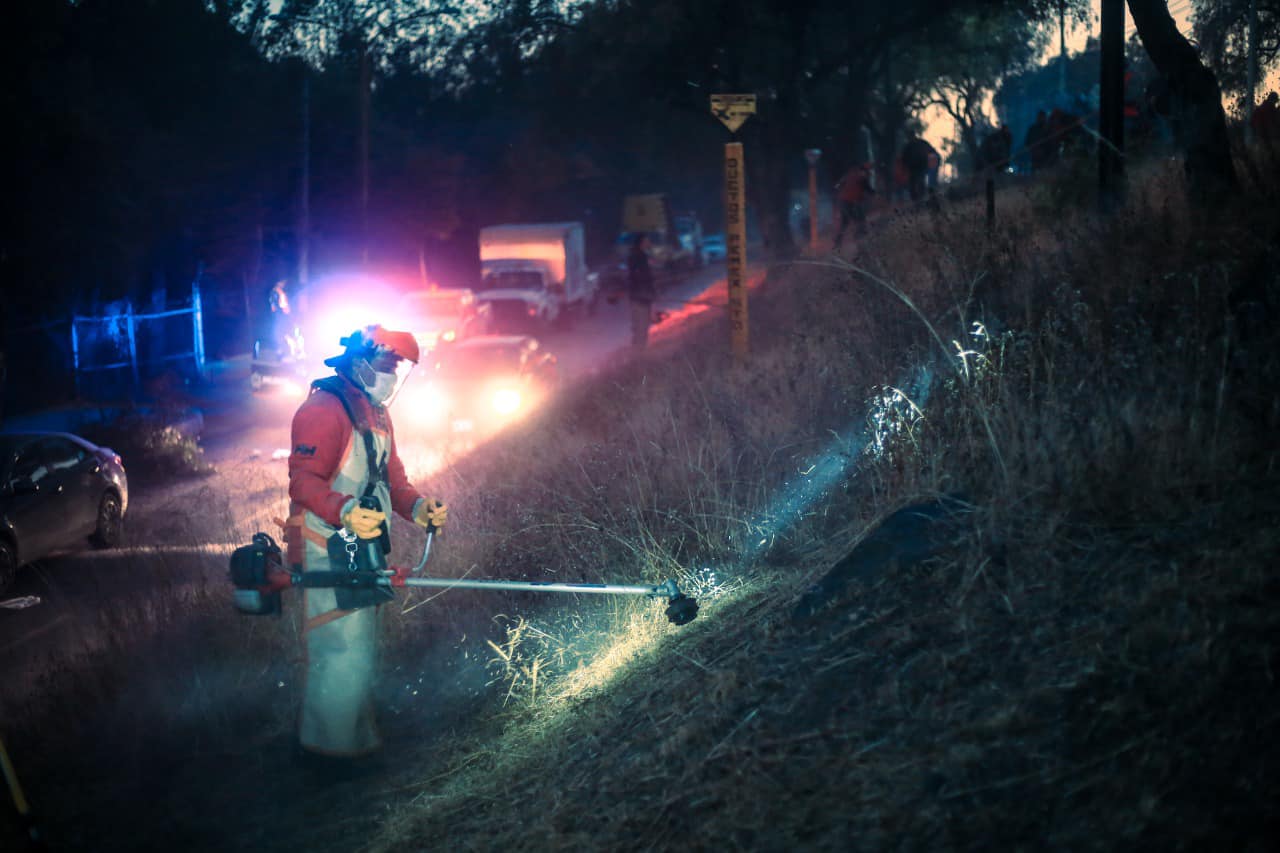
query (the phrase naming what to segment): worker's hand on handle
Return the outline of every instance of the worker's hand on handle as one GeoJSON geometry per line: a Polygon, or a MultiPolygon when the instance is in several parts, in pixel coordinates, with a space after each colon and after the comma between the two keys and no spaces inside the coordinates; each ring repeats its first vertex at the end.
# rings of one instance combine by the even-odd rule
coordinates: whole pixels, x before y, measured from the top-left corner
{"type": "Polygon", "coordinates": [[[382,524],[387,519],[384,512],[363,508],[357,505],[351,508],[342,518],[343,524],[361,539],[367,539],[378,538],[382,532],[382,524]]]}
{"type": "Polygon", "coordinates": [[[414,512],[414,521],[419,525],[438,534],[442,532],[447,520],[447,507],[443,502],[429,498],[424,498],[418,502],[414,512]]]}

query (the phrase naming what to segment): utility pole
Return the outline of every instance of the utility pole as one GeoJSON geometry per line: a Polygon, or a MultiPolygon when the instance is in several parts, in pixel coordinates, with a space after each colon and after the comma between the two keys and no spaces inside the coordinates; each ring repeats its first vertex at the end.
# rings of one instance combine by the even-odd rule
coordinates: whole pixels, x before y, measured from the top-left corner
{"type": "Polygon", "coordinates": [[[1256,0],[1250,0],[1248,18],[1248,45],[1246,107],[1245,114],[1245,137],[1248,142],[1253,142],[1252,120],[1256,99],[1256,90],[1258,78],[1257,39],[1258,17],[1256,0]]]}
{"type": "Polygon", "coordinates": [[[1124,42],[1125,0],[1101,0],[1101,52],[1099,138],[1098,146],[1099,168],[1099,201],[1104,209],[1113,209],[1122,197],[1124,176],[1124,42]]]}
{"type": "Polygon", "coordinates": [[[371,94],[371,73],[368,40],[361,39],[359,62],[360,134],[359,142],[360,222],[361,265],[367,267],[369,259],[369,216],[369,166],[371,94]]]}
{"type": "Polygon", "coordinates": [[[1065,0],[1059,0],[1059,30],[1060,42],[1059,65],[1059,92],[1060,98],[1065,98],[1067,88],[1066,81],[1067,55],[1065,40],[1065,0]]]}
{"type": "Polygon", "coordinates": [[[809,212],[809,246],[811,251],[816,252],[818,247],[818,213],[817,190],[817,167],[821,154],[821,149],[812,148],[805,151],[805,155],[808,166],[809,212]]]}
{"type": "Polygon", "coordinates": [[[309,279],[310,191],[310,68],[303,62],[301,133],[301,177],[297,242],[298,262],[297,276],[300,288],[305,289],[309,279]]]}
{"type": "MultiPolygon", "coordinates": [[[[332,44],[340,45],[345,54],[345,45],[354,44],[356,50],[359,124],[357,146],[357,191],[358,223],[361,263],[369,262],[371,103],[376,48],[381,45],[424,38],[430,33],[431,21],[443,18],[456,20],[465,4],[455,7],[451,5],[427,8],[438,4],[405,4],[387,0],[335,0],[329,3],[299,4],[312,12],[273,13],[271,19],[288,27],[301,47],[300,55],[324,58],[332,44]]],[[[270,6],[280,6],[278,0],[270,6]]],[[[290,8],[298,4],[286,3],[290,8]]]]}

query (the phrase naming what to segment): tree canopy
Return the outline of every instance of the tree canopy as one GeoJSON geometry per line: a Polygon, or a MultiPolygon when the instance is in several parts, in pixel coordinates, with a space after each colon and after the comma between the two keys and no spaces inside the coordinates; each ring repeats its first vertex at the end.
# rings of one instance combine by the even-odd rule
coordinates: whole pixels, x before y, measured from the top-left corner
{"type": "Polygon", "coordinates": [[[234,223],[270,216],[269,206],[288,196],[290,173],[283,127],[276,119],[288,72],[265,64],[247,40],[226,20],[209,13],[198,0],[83,0],[73,6],[64,2],[21,3],[11,9],[5,113],[12,117],[16,187],[7,197],[13,229],[6,234],[2,263],[7,306],[16,312],[64,312],[95,292],[107,298],[165,283],[189,285],[197,258],[219,259],[231,265],[245,258],[245,233],[234,223]]]}
{"type": "MultiPolygon", "coordinates": [[[[942,101],[973,142],[978,102],[1032,59],[1038,25],[1087,10],[1085,0],[898,0],[711,0],[694,4],[671,0],[422,2],[376,0],[35,0],[12,9],[8,63],[13,84],[2,97],[16,129],[18,177],[0,268],[18,313],[63,314],[76,304],[186,285],[198,265],[219,285],[248,292],[287,272],[299,233],[304,168],[309,176],[308,217],[316,267],[336,267],[358,261],[361,244],[377,262],[415,269],[422,260],[443,280],[464,285],[473,265],[475,229],[510,218],[580,218],[598,255],[613,240],[624,194],[661,191],[711,224],[719,220],[721,145],[730,135],[708,112],[713,92],[754,92],[760,109],[737,134],[747,147],[749,202],[768,249],[784,256],[792,246],[792,192],[804,182],[804,149],[822,148],[821,171],[829,185],[851,162],[871,156],[886,166],[922,106],[942,101]]],[[[1223,13],[1202,23],[1235,33],[1239,20],[1223,13]]],[[[1238,43],[1224,36],[1219,54],[1234,63],[1238,43]]],[[[1263,18],[1274,45],[1272,0],[1262,0],[1263,18]]]]}
{"type": "Polygon", "coordinates": [[[1195,0],[1193,21],[1194,36],[1207,63],[1214,72],[1224,93],[1242,96],[1247,86],[1250,12],[1251,4],[1257,11],[1257,41],[1258,83],[1280,65],[1280,0],[1195,0]]]}

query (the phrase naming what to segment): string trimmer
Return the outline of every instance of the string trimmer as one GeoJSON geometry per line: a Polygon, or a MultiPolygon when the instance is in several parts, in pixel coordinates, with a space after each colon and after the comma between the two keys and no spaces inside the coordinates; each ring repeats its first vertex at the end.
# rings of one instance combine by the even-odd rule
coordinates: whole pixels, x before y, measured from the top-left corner
{"type": "MultiPolygon", "coordinates": [[[[504,590],[559,593],[636,595],[667,599],[666,616],[675,625],[685,625],[697,617],[697,601],[683,594],[673,578],[655,586],[618,584],[440,578],[421,575],[429,557],[435,529],[428,527],[421,560],[413,568],[388,566],[380,548],[371,546],[377,539],[359,540],[347,530],[340,531],[353,556],[349,569],[295,573],[284,569],[281,549],[267,533],[254,533],[251,544],[238,549],[232,554],[230,571],[237,608],[243,613],[258,615],[280,612],[280,590],[295,586],[310,588],[348,588],[353,589],[422,587],[452,589],[504,590]],[[354,556],[361,543],[365,543],[365,569],[359,566],[354,556]]],[[[380,505],[375,497],[362,498],[361,506],[380,511],[380,505]]]]}

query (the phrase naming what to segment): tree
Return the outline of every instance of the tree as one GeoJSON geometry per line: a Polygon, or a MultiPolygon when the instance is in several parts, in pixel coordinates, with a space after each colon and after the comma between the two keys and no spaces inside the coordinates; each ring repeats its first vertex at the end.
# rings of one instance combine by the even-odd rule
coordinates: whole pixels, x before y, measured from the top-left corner
{"type": "Polygon", "coordinates": [[[1257,9],[1257,60],[1260,79],[1280,64],[1280,0],[1197,0],[1193,21],[1195,38],[1208,65],[1214,72],[1224,92],[1244,95],[1249,81],[1248,63],[1250,8],[1257,9]]]}
{"type": "Polygon", "coordinates": [[[284,0],[278,12],[265,15],[260,0],[249,0],[240,18],[268,55],[294,55],[320,68],[334,61],[353,67],[358,78],[357,88],[359,126],[356,165],[358,179],[359,240],[362,262],[368,263],[369,232],[371,112],[375,75],[389,72],[406,56],[413,56],[428,70],[434,58],[442,54],[467,24],[467,16],[459,7],[401,0],[284,0]]]}
{"type": "Polygon", "coordinates": [[[73,307],[89,309],[90,293],[103,301],[140,295],[157,288],[186,289],[199,262],[214,270],[227,265],[251,242],[258,209],[273,206],[288,179],[275,166],[282,138],[273,120],[285,75],[265,62],[235,28],[199,0],[156,3],[145,0],[83,0],[79,3],[25,3],[14,7],[13,32],[5,58],[13,85],[5,89],[5,114],[12,119],[17,181],[5,198],[14,228],[5,235],[0,262],[9,315],[43,313],[65,316],[73,307]]]}
{"type": "MultiPolygon", "coordinates": [[[[747,145],[748,193],[767,246],[783,255],[793,250],[789,221],[791,186],[803,169],[800,152],[815,145],[831,153],[823,161],[838,174],[858,156],[863,125],[876,125],[882,140],[892,140],[905,119],[904,97],[927,86],[913,44],[920,40],[941,46],[954,36],[957,14],[987,8],[992,3],[941,3],[912,0],[892,4],[828,0],[685,3],[661,0],[652,3],[624,2],[588,6],[580,19],[541,54],[561,65],[557,68],[544,67],[553,92],[576,91],[571,125],[591,139],[617,139],[633,163],[643,163],[642,157],[707,163],[707,156],[690,151],[692,139],[708,139],[714,155],[724,134],[708,116],[708,96],[715,92],[755,92],[759,111],[738,134],[747,145]]],[[[1023,4],[995,4],[1014,24],[1031,19],[1023,4]]],[[[566,110],[551,109],[559,118],[566,110]]]]}
{"type": "Polygon", "coordinates": [[[1177,120],[1189,191],[1193,199],[1203,204],[1237,188],[1237,179],[1233,163],[1220,90],[1213,72],[1202,63],[1194,47],[1181,34],[1162,0],[1127,0],[1141,42],[1158,70],[1166,79],[1179,115],[1177,120]]]}
{"type": "Polygon", "coordinates": [[[983,111],[988,96],[999,93],[1004,81],[1028,70],[1032,60],[1043,47],[1043,37],[1030,19],[1013,16],[996,16],[979,13],[960,16],[948,51],[939,43],[922,57],[919,75],[927,89],[917,96],[917,107],[939,106],[955,121],[960,142],[971,163],[978,163],[979,131],[988,120],[983,111]]]}
{"type": "Polygon", "coordinates": [[[547,69],[549,79],[575,87],[580,97],[552,112],[562,118],[568,109],[577,110],[574,125],[608,151],[612,139],[634,171],[652,160],[666,167],[668,182],[676,164],[703,169],[703,175],[718,182],[718,142],[727,138],[709,114],[709,95],[715,92],[756,92],[759,112],[738,133],[746,145],[749,196],[766,244],[784,256],[792,250],[788,213],[792,182],[803,165],[799,152],[815,145],[833,153],[828,161],[837,170],[849,164],[860,141],[860,127],[871,122],[874,96],[889,55],[909,37],[944,22],[935,4],[909,0],[899,4],[839,3],[834,0],[807,0],[800,4],[777,0],[688,4],[672,0],[594,5],[544,55],[562,65],[547,69]],[[693,141],[708,147],[694,151],[693,141]]]}

